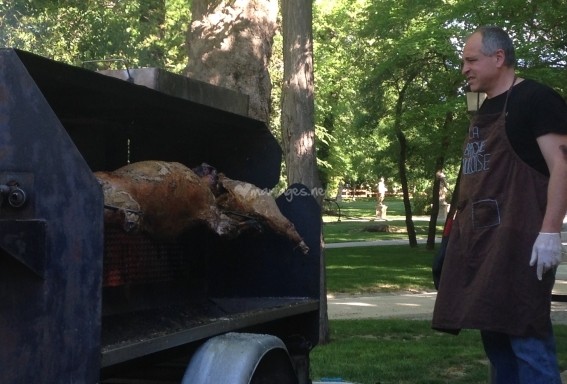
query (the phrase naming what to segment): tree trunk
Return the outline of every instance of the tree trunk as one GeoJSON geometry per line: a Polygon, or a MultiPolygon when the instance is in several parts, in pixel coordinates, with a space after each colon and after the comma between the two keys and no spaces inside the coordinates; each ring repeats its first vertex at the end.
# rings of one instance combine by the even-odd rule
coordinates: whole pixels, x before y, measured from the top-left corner
{"type": "Polygon", "coordinates": [[[443,156],[436,157],[435,176],[432,192],[432,206],[428,228],[428,233],[426,245],[426,249],[431,250],[435,249],[435,241],[437,228],[436,227],[439,214],[440,203],[439,198],[440,194],[439,193],[441,182],[439,175],[443,168],[444,160],[443,156]]]}
{"type": "Polygon", "coordinates": [[[411,204],[409,194],[409,189],[406,169],[407,147],[407,142],[405,136],[401,130],[402,129],[396,129],[396,134],[400,147],[400,153],[398,163],[398,167],[403,196],[403,200],[405,215],[405,221],[408,234],[408,238],[410,247],[417,247],[417,239],[412,214],[411,204]]]}
{"type": "MultiPolygon", "coordinates": [[[[426,249],[431,250],[435,249],[435,243],[437,231],[437,223],[440,205],[440,195],[441,181],[440,174],[442,174],[445,162],[445,154],[449,145],[450,139],[446,133],[442,139],[440,151],[441,155],[436,158],[435,175],[432,197],[432,209],[429,223],[426,249]]],[[[453,119],[453,114],[449,112],[446,115],[442,131],[447,132],[449,126],[453,119]]]]}
{"type": "MultiPolygon", "coordinates": [[[[312,16],[311,1],[307,0],[301,2],[286,0],[282,0],[282,22],[284,57],[284,79],[282,93],[282,137],[286,158],[288,183],[300,182],[311,188],[319,187],[319,179],[316,164],[313,91],[314,87],[312,51],[312,16]]],[[[320,199],[324,196],[314,196],[320,199]]]]}
{"type": "Polygon", "coordinates": [[[272,55],[273,39],[277,28],[278,0],[221,0],[212,2],[208,0],[192,0],[192,21],[188,35],[189,62],[186,71],[188,77],[237,91],[249,96],[249,116],[268,123],[271,107],[271,81],[268,69],[268,65],[272,55]]]}
{"type": "MultiPolygon", "coordinates": [[[[324,196],[320,192],[320,180],[317,169],[316,156],[314,116],[314,96],[312,22],[312,1],[308,0],[297,1],[287,0],[282,0],[282,28],[284,56],[284,74],[282,92],[282,115],[281,119],[282,133],[282,141],[284,149],[288,185],[299,183],[303,184],[315,192],[314,196],[321,205],[324,196]]],[[[329,339],[326,293],[325,264],[324,251],[320,253],[320,318],[319,343],[326,343],[329,339]]],[[[323,250],[324,241],[321,235],[321,249],[323,250]]]]}
{"type": "Polygon", "coordinates": [[[398,99],[396,105],[394,128],[400,147],[400,150],[398,162],[398,170],[403,193],[403,199],[405,215],[405,219],[409,243],[410,247],[417,247],[417,240],[414,222],[413,223],[411,204],[409,194],[409,189],[406,170],[407,148],[407,141],[405,135],[402,130],[402,118],[404,98],[407,88],[416,76],[410,76],[410,78],[406,80],[398,95],[398,99]]]}

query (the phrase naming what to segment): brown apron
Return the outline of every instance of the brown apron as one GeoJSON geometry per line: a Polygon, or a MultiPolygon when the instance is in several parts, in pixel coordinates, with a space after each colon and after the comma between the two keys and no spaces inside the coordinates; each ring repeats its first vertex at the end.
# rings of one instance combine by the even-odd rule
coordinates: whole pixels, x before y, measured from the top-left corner
{"type": "Polygon", "coordinates": [[[548,178],[533,169],[519,158],[511,146],[505,130],[506,108],[511,88],[508,92],[503,112],[493,115],[478,115],[472,120],[463,151],[462,173],[456,217],[450,235],[433,316],[432,328],[457,334],[461,329],[475,329],[495,331],[517,336],[545,336],[549,330],[551,292],[554,282],[554,272],[545,273],[542,281],[537,280],[535,267],[529,267],[532,247],[541,226],[545,210],[548,178]]]}

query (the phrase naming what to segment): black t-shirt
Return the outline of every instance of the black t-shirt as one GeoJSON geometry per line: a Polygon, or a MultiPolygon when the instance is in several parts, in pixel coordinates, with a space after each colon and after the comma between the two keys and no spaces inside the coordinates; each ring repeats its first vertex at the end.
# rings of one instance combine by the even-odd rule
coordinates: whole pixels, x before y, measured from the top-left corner
{"type": "MultiPolygon", "coordinates": [[[[549,174],[545,161],[536,140],[540,136],[550,133],[567,134],[567,105],[564,99],[555,91],[551,88],[532,80],[526,79],[513,87],[508,102],[506,120],[506,131],[512,147],[522,160],[535,169],[544,174],[549,174]]],[[[507,92],[484,101],[479,111],[480,114],[498,113],[503,110],[507,92]]]]}

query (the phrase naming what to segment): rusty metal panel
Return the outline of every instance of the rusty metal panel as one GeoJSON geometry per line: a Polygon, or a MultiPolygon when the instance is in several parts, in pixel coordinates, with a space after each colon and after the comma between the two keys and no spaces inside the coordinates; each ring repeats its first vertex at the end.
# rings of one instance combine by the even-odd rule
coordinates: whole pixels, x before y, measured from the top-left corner
{"type": "Polygon", "coordinates": [[[102,193],[89,168],[15,51],[3,48],[0,53],[0,185],[16,184],[26,193],[27,200],[21,207],[13,206],[4,198],[0,207],[0,383],[94,383],[98,381],[100,362],[101,282],[102,272],[102,193]]]}

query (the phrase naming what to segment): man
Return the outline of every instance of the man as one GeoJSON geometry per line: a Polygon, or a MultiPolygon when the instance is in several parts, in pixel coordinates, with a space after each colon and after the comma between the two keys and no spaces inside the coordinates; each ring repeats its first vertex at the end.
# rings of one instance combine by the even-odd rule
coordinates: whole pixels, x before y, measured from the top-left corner
{"type": "Polygon", "coordinates": [[[480,330],[485,352],[493,365],[495,383],[561,384],[550,318],[551,292],[554,282],[555,269],[561,260],[560,232],[567,208],[567,107],[565,102],[553,89],[533,81],[517,77],[515,71],[515,53],[510,37],[499,27],[482,27],[469,36],[464,47],[462,71],[472,91],[486,93],[487,97],[471,123],[464,147],[456,217],[451,230],[432,322],[434,329],[455,333],[464,328],[480,330]]]}

